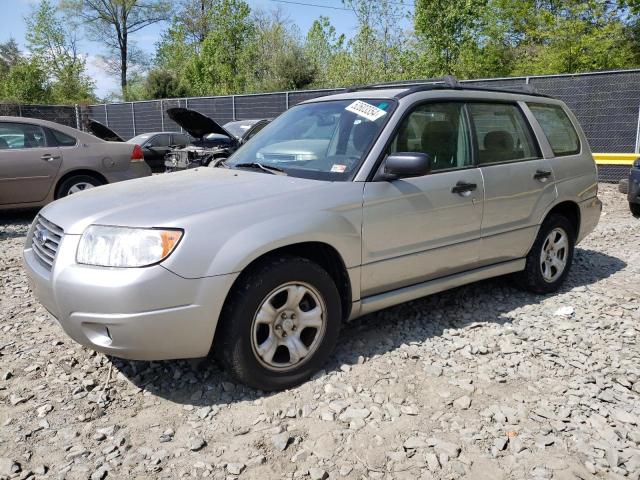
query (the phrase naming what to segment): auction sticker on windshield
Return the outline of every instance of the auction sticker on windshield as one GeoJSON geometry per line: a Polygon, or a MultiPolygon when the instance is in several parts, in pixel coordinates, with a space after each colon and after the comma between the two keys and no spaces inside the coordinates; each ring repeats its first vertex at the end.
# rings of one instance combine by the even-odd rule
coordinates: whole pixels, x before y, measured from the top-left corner
{"type": "Polygon", "coordinates": [[[385,115],[387,112],[375,106],[357,99],[356,101],[346,107],[345,110],[349,111],[367,119],[367,120],[374,121],[385,115]]]}

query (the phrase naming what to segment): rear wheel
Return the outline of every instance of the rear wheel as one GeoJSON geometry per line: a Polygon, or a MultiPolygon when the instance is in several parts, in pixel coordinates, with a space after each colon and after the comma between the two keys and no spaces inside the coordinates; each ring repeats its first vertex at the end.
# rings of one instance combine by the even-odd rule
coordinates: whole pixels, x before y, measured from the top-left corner
{"type": "Polygon", "coordinates": [[[215,354],[234,376],[247,385],[264,390],[280,390],[300,384],[313,375],[324,363],[332,351],[338,336],[341,319],[341,305],[339,293],[334,282],[327,272],[318,265],[304,258],[288,256],[266,260],[243,276],[223,309],[222,322],[214,348],[215,354]]]}
{"type": "Polygon", "coordinates": [[[84,174],[72,176],[64,180],[58,187],[55,197],[57,199],[99,186],[105,184],[101,180],[93,176],[84,174]]]}
{"type": "Polygon", "coordinates": [[[525,270],[516,274],[517,283],[524,289],[537,293],[551,293],[557,291],[564,281],[571,267],[574,252],[575,234],[573,225],[566,217],[556,214],[552,214],[543,222],[535,242],[527,256],[525,270]]]}
{"type": "Polygon", "coordinates": [[[629,202],[629,208],[631,212],[634,217],[640,217],[640,204],[636,203],[629,202]]]}

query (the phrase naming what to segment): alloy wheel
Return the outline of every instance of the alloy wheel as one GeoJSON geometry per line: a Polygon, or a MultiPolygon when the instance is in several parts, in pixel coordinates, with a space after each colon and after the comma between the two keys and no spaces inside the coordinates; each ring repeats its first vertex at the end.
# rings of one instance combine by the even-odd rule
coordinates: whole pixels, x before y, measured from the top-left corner
{"type": "Polygon", "coordinates": [[[569,247],[568,234],[561,228],[554,228],[547,236],[543,244],[540,259],[540,264],[543,278],[547,283],[552,283],[558,279],[563,273],[566,267],[568,257],[569,247]]]}
{"type": "Polygon", "coordinates": [[[251,342],[253,351],[257,359],[264,367],[274,371],[285,371],[298,367],[313,355],[322,341],[326,328],[327,309],[321,295],[313,286],[300,282],[290,282],[277,287],[263,299],[253,320],[251,331],[251,342]]]}

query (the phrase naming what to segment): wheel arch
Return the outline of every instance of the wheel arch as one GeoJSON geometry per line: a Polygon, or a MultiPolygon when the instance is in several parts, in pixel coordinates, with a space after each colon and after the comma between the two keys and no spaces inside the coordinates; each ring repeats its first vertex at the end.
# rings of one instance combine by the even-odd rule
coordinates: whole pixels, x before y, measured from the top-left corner
{"type": "Polygon", "coordinates": [[[551,215],[554,214],[559,214],[567,218],[574,228],[575,237],[578,238],[580,232],[581,220],[580,207],[576,202],[569,200],[565,200],[553,206],[545,215],[543,221],[551,215]]]}
{"type": "Polygon", "coordinates": [[[263,253],[250,261],[244,268],[227,293],[224,304],[226,304],[237,287],[244,279],[247,273],[266,260],[274,257],[293,256],[305,258],[319,265],[329,274],[335,283],[340,295],[343,321],[349,318],[352,306],[353,292],[350,277],[344,260],[336,248],[327,243],[319,241],[305,241],[281,246],[263,253]]]}
{"type": "Polygon", "coordinates": [[[109,183],[105,176],[95,170],[80,168],[82,169],[76,169],[65,172],[57,181],[55,185],[54,192],[54,198],[57,200],[60,186],[68,179],[74,176],[81,175],[85,175],[90,176],[100,181],[104,184],[109,183]]]}

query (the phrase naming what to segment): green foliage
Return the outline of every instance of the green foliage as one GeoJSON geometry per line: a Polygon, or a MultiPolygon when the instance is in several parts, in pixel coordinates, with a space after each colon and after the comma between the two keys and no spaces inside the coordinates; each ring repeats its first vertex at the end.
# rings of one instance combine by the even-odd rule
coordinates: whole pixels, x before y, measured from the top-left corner
{"type": "Polygon", "coordinates": [[[14,66],[22,57],[16,41],[12,37],[9,40],[3,43],[0,43],[0,76],[6,74],[10,68],[14,66]]]}
{"type": "Polygon", "coordinates": [[[74,102],[88,102],[96,99],[93,93],[94,84],[85,72],[85,61],[77,52],[75,36],[72,32],[68,30],[56,9],[48,0],[41,0],[40,4],[32,9],[31,14],[25,18],[28,30],[26,37],[31,60],[39,65],[42,71],[48,72],[46,80],[50,87],[52,97],[51,101],[55,103],[74,102]]]}
{"type": "Polygon", "coordinates": [[[181,84],[180,80],[174,71],[158,69],[153,69],[147,76],[144,82],[142,95],[146,98],[158,99],[183,97],[189,95],[185,86],[181,84]]]}
{"type": "Polygon", "coordinates": [[[0,78],[0,99],[7,101],[23,103],[51,103],[52,98],[50,86],[49,86],[46,73],[38,62],[32,59],[20,59],[11,67],[9,71],[0,78]]]}

